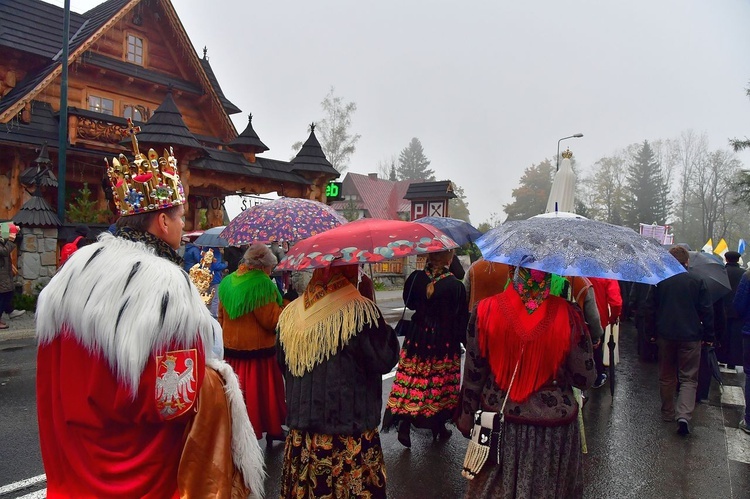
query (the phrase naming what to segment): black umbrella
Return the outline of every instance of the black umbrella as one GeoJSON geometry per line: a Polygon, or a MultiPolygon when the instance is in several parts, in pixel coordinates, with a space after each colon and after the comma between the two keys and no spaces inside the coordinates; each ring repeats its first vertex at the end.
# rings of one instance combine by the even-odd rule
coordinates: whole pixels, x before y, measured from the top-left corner
{"type": "Polygon", "coordinates": [[[612,401],[614,402],[615,380],[615,351],[616,343],[614,337],[614,325],[610,323],[609,332],[609,339],[607,345],[609,349],[609,378],[610,392],[612,397],[612,401]]]}
{"type": "Polygon", "coordinates": [[[712,254],[703,252],[689,251],[689,271],[701,277],[706,284],[713,303],[722,298],[731,292],[731,285],[725,267],[721,258],[712,254]]]}
{"type": "Polygon", "coordinates": [[[712,377],[715,378],[720,385],[723,385],[723,382],[720,370],[719,365],[714,346],[710,345],[704,345],[703,347],[705,354],[705,359],[711,372],[712,377]]]}

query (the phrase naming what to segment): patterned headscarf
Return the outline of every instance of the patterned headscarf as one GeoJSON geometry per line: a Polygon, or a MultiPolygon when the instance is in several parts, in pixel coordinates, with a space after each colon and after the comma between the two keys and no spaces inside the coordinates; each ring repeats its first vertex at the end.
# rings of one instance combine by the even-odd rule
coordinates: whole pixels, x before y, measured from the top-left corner
{"type": "Polygon", "coordinates": [[[517,267],[514,273],[513,282],[513,287],[520,297],[523,302],[528,313],[530,314],[537,310],[543,301],[549,296],[550,292],[551,274],[538,270],[521,267],[517,267]]]}

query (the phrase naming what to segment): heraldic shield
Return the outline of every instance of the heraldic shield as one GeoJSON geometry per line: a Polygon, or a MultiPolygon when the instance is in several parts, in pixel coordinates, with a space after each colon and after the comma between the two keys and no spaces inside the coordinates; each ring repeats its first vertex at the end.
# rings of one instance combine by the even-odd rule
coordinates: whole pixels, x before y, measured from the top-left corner
{"type": "Polygon", "coordinates": [[[169,351],[162,355],[156,355],[156,371],[155,396],[157,409],[163,419],[167,420],[176,418],[184,414],[191,408],[195,401],[197,385],[197,359],[198,355],[196,348],[187,350],[169,351]]]}

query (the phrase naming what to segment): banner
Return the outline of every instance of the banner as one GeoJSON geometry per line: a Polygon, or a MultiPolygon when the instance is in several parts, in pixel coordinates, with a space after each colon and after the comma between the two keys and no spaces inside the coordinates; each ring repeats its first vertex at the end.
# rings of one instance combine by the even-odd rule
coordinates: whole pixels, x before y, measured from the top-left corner
{"type": "Polygon", "coordinates": [[[723,257],[724,255],[728,250],[728,246],[725,240],[722,237],[716,247],[713,251],[716,254],[723,257]]]}
{"type": "Polygon", "coordinates": [[[711,238],[710,237],[706,244],[702,247],[702,251],[704,252],[711,253],[713,250],[713,243],[711,238]]]}
{"type": "Polygon", "coordinates": [[[742,255],[745,251],[746,247],[746,243],[744,239],[739,239],[737,252],[741,254],[742,255]]]}

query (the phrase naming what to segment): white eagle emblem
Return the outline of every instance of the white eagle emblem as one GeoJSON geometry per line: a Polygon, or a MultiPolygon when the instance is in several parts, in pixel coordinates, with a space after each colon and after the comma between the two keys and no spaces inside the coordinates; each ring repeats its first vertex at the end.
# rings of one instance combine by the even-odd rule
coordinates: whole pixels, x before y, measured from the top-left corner
{"type": "Polygon", "coordinates": [[[196,378],[194,372],[197,354],[197,350],[183,350],[181,351],[171,351],[162,356],[157,356],[157,375],[155,385],[155,395],[157,408],[164,419],[172,419],[185,413],[193,404],[195,399],[194,395],[196,390],[196,378]]]}

